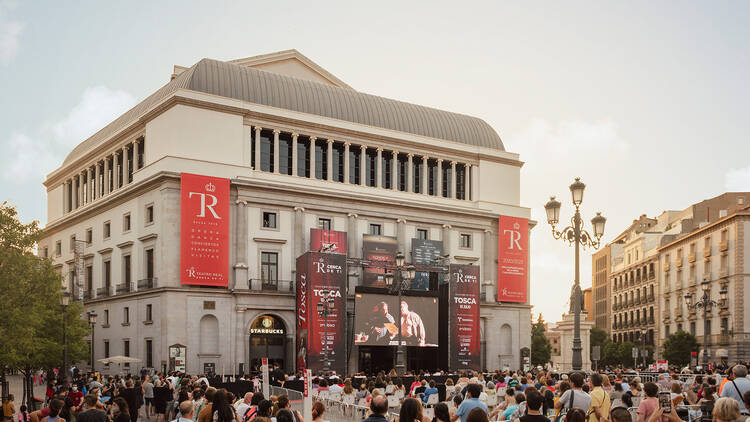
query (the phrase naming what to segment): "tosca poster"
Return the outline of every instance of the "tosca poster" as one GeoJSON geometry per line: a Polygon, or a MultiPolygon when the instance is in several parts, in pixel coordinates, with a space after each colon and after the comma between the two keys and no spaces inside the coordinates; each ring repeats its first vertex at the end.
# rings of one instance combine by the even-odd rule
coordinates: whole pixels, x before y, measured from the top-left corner
{"type": "Polygon", "coordinates": [[[451,370],[463,370],[467,369],[480,370],[481,361],[480,350],[480,267],[471,265],[450,264],[449,298],[449,332],[450,336],[449,365],[451,370]]]}
{"type": "Polygon", "coordinates": [[[528,219],[506,216],[499,216],[498,275],[498,285],[497,300],[503,302],[514,302],[523,303],[527,302],[528,258],[529,231],[528,226],[528,219]]]}
{"type": "Polygon", "coordinates": [[[310,369],[314,372],[324,371],[325,367],[326,349],[331,363],[330,368],[338,373],[346,373],[346,293],[346,255],[329,253],[308,252],[297,258],[296,289],[297,294],[296,307],[296,352],[297,370],[310,369]],[[318,312],[318,304],[324,297],[330,297],[333,301],[328,316],[321,316],[318,312]]]}
{"type": "Polygon", "coordinates": [[[181,284],[213,286],[228,286],[229,248],[229,196],[230,184],[229,179],[182,173],[181,178],[181,223],[180,244],[181,284]]]}

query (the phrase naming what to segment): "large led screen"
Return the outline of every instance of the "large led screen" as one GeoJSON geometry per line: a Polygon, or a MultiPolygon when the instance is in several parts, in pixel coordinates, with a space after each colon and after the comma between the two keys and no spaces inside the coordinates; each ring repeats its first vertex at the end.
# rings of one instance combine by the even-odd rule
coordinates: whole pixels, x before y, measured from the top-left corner
{"type": "Polygon", "coordinates": [[[428,297],[402,296],[401,312],[398,312],[398,296],[369,293],[356,293],[355,301],[354,344],[359,345],[384,346],[398,346],[398,322],[396,318],[401,315],[402,344],[409,346],[430,347],[438,347],[438,297],[428,297]]]}

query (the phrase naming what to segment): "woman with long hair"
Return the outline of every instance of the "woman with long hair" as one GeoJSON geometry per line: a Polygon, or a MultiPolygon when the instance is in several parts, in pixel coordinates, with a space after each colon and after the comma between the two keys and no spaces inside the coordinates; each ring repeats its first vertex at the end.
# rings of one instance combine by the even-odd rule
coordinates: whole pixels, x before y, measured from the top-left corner
{"type": "Polygon", "coordinates": [[[215,422],[241,422],[237,420],[237,416],[228,399],[227,391],[224,389],[220,389],[215,392],[212,407],[213,415],[212,420],[215,422]]]}
{"type": "Polygon", "coordinates": [[[48,416],[42,419],[42,422],[65,422],[65,419],[59,416],[61,410],[64,404],[62,400],[54,398],[50,401],[49,407],[50,411],[48,416]]]}
{"type": "Polygon", "coordinates": [[[408,398],[402,403],[400,411],[399,416],[398,422],[423,422],[423,417],[422,406],[419,400],[412,398],[408,398]]]}
{"type": "Polygon", "coordinates": [[[125,399],[121,397],[116,397],[112,405],[111,410],[113,418],[112,417],[112,422],[130,422],[130,414],[128,405],[125,399]]]}
{"type": "Polygon", "coordinates": [[[325,412],[325,406],[322,402],[318,402],[316,401],[313,405],[312,410],[312,414],[313,422],[323,422],[322,416],[325,412]]]}

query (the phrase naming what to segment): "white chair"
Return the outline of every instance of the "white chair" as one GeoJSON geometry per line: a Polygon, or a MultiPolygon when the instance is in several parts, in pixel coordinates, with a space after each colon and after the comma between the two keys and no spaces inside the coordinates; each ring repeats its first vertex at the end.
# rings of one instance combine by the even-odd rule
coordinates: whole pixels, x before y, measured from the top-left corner
{"type": "Polygon", "coordinates": [[[341,396],[341,400],[344,405],[354,405],[355,401],[355,397],[354,394],[345,394],[341,396]]]}
{"type": "Polygon", "coordinates": [[[431,407],[439,403],[439,395],[436,393],[432,394],[430,394],[425,405],[426,406],[431,407]]]}
{"type": "Polygon", "coordinates": [[[385,393],[388,395],[393,393],[395,386],[396,385],[391,384],[389,385],[387,385],[385,389],[385,393]]]}
{"type": "Polygon", "coordinates": [[[328,400],[330,394],[329,391],[325,390],[321,391],[318,391],[318,397],[321,401],[324,400],[328,400]]]}
{"type": "Polygon", "coordinates": [[[357,404],[358,407],[362,407],[367,408],[368,406],[368,404],[366,398],[360,398],[357,404]]]}
{"type": "Polygon", "coordinates": [[[488,394],[486,405],[489,407],[495,407],[497,404],[497,395],[495,394],[488,394]]]}
{"type": "Polygon", "coordinates": [[[342,397],[342,393],[338,392],[333,392],[335,393],[329,393],[329,395],[328,400],[331,402],[340,402],[342,397]]]}
{"type": "Polygon", "coordinates": [[[397,390],[393,395],[399,399],[400,400],[404,398],[404,390],[397,390]]]}
{"type": "Polygon", "coordinates": [[[399,398],[395,395],[386,396],[388,397],[388,404],[390,408],[394,408],[400,406],[401,403],[399,398]]]}
{"type": "Polygon", "coordinates": [[[427,408],[424,408],[423,411],[423,416],[427,417],[429,419],[433,419],[434,417],[434,409],[431,407],[427,408]]]}

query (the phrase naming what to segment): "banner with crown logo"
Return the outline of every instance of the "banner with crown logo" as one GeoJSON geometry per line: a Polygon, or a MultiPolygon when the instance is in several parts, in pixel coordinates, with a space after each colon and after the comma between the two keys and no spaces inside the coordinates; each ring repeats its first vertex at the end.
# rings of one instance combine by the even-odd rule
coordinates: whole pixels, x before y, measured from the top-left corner
{"type": "Polygon", "coordinates": [[[528,252],[529,238],[528,219],[500,215],[499,220],[499,229],[497,301],[527,303],[528,261],[528,252]]]}
{"type": "Polygon", "coordinates": [[[229,179],[182,173],[181,180],[181,284],[216,286],[227,286],[229,277],[229,198],[230,184],[229,179]]]}

